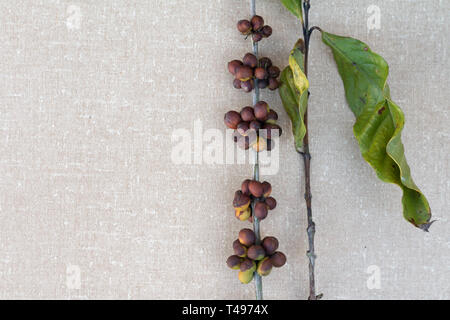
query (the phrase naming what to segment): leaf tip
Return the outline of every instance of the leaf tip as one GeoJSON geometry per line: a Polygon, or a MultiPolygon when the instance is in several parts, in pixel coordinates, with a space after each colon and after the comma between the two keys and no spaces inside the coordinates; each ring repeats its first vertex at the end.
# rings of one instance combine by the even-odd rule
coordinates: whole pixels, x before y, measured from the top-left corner
{"type": "Polygon", "coordinates": [[[429,229],[432,224],[438,220],[432,220],[431,222],[425,223],[418,226],[416,226],[425,232],[429,232],[429,229]]]}
{"type": "Polygon", "coordinates": [[[419,224],[418,225],[412,217],[411,219],[407,220],[411,223],[416,227],[424,231],[425,232],[429,232],[429,229],[432,224],[438,220],[433,220],[425,223],[419,224]]]}

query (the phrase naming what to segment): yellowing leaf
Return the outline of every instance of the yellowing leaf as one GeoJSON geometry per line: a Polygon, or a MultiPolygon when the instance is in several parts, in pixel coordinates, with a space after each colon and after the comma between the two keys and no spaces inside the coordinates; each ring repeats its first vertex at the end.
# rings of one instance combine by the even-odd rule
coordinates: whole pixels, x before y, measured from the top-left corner
{"type": "Polygon", "coordinates": [[[363,157],[374,169],[378,177],[383,181],[396,184],[403,190],[402,204],[404,218],[416,226],[424,230],[428,230],[431,218],[431,211],[427,200],[413,181],[404,153],[404,147],[401,140],[401,133],[404,126],[404,115],[400,108],[391,100],[388,86],[386,82],[389,70],[386,61],[379,55],[371,51],[367,45],[359,40],[348,37],[344,37],[322,32],[322,39],[331,49],[344,85],[346,97],[350,108],[356,116],[356,122],[354,126],[354,133],[359,145],[363,157]]]}
{"type": "Polygon", "coordinates": [[[296,44],[289,57],[289,66],[284,69],[281,75],[281,84],[279,89],[279,93],[284,107],[291,121],[296,150],[300,150],[303,145],[303,139],[306,133],[306,129],[303,118],[307,108],[309,83],[304,73],[304,55],[302,51],[303,48],[301,38],[296,44]]]}

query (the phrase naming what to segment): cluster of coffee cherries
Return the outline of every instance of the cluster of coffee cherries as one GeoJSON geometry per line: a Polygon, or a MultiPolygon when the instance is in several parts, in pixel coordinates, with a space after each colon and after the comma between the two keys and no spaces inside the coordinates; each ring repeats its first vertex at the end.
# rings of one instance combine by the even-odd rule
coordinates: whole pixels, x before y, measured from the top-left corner
{"type": "Polygon", "coordinates": [[[269,25],[264,25],[264,20],[261,16],[255,15],[250,20],[242,20],[238,21],[237,26],[238,30],[244,35],[252,35],[253,42],[258,42],[265,38],[269,38],[272,34],[272,29],[269,25]]]}
{"type": "Polygon", "coordinates": [[[246,53],[242,60],[233,60],[228,63],[228,70],[235,78],[232,85],[237,89],[242,89],[246,92],[250,92],[254,89],[255,85],[254,79],[258,79],[257,84],[258,88],[263,89],[268,88],[271,90],[276,90],[279,86],[278,78],[280,74],[280,69],[277,67],[272,65],[272,61],[268,57],[263,57],[259,59],[252,53],[246,53]]]}
{"type": "Polygon", "coordinates": [[[248,220],[253,223],[253,216],[257,217],[258,219],[263,220],[267,217],[269,210],[275,209],[277,203],[275,198],[271,197],[272,187],[270,183],[266,181],[262,182],[247,179],[242,182],[241,189],[235,192],[233,203],[236,218],[242,221],[248,220]],[[254,203],[253,213],[250,204],[253,199],[254,203]]]}
{"type": "Polygon", "coordinates": [[[265,237],[261,242],[261,244],[256,244],[256,240],[255,233],[250,229],[246,228],[241,230],[240,230],[238,239],[233,242],[234,255],[230,256],[227,260],[227,265],[232,269],[240,270],[238,276],[240,281],[245,284],[249,283],[253,279],[255,271],[262,276],[267,276],[271,271],[273,267],[282,267],[286,262],[286,256],[281,252],[277,251],[279,244],[278,240],[274,237],[265,237]]]}
{"type": "Polygon", "coordinates": [[[279,115],[273,110],[270,109],[266,101],[258,101],[253,107],[249,106],[244,107],[240,112],[234,111],[227,112],[224,117],[224,122],[227,127],[235,130],[233,138],[240,148],[246,150],[251,147],[256,151],[271,151],[274,147],[273,137],[281,136],[282,132],[281,127],[276,124],[279,115]]]}

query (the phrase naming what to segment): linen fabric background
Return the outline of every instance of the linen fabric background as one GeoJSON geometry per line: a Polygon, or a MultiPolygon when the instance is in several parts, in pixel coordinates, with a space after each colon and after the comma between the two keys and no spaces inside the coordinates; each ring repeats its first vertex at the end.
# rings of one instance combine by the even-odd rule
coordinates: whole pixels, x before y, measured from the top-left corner
{"type": "MultiPolygon", "coordinates": [[[[253,299],[255,286],[239,284],[236,271],[229,270],[225,263],[239,230],[250,225],[235,220],[231,201],[242,180],[251,177],[252,165],[224,164],[175,164],[171,158],[173,130],[183,128],[194,135],[194,122],[200,120],[203,128],[224,130],[223,113],[251,104],[251,95],[234,89],[226,64],[250,51],[252,45],[236,31],[236,21],[249,17],[249,1],[237,0],[198,1],[186,0],[34,0],[0,0],[0,299],[253,299]]],[[[449,1],[312,0],[311,23],[333,33],[353,36],[365,42],[388,61],[390,68],[389,82],[393,99],[402,107],[407,118],[402,137],[414,179],[430,202],[435,223],[427,234],[403,220],[400,188],[379,181],[370,166],[363,161],[352,131],[354,117],[346,104],[343,87],[329,49],[321,42],[319,34],[313,33],[310,63],[310,138],[312,157],[313,214],[317,225],[316,244],[317,260],[316,273],[317,291],[327,299],[450,299],[450,267],[448,214],[450,185],[449,172],[449,1]],[[369,19],[380,10],[378,27],[369,19]]],[[[276,175],[261,177],[271,182],[278,206],[261,225],[263,235],[277,236],[289,262],[262,280],[266,299],[306,299],[308,292],[305,207],[303,197],[303,164],[293,148],[291,128],[277,92],[263,91],[261,97],[278,112],[284,133],[280,140],[280,167],[276,175]]],[[[260,55],[270,57],[278,67],[286,67],[289,51],[301,33],[299,22],[276,0],[257,0],[257,11],[273,29],[273,35],[260,43],[260,55]]]]}

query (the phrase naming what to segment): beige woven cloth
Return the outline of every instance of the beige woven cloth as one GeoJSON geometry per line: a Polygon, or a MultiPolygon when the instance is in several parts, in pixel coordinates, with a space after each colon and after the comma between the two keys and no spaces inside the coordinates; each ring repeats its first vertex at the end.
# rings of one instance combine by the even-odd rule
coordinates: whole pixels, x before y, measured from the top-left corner
{"type": "MultiPolygon", "coordinates": [[[[195,120],[201,120],[202,128],[226,131],[222,121],[224,112],[251,104],[251,96],[233,89],[225,63],[250,51],[250,43],[236,32],[235,22],[248,16],[248,1],[228,0],[211,1],[121,0],[72,1],[56,0],[0,1],[0,298],[151,299],[253,299],[254,285],[240,285],[236,272],[227,269],[225,262],[240,228],[248,225],[234,219],[231,201],[242,180],[251,176],[251,165],[177,165],[171,160],[174,128],[184,128],[193,134],[195,120]]],[[[351,35],[366,42],[389,62],[391,95],[407,114],[403,139],[414,179],[429,199],[437,223],[425,234],[403,220],[399,188],[380,182],[361,156],[352,133],[353,117],[346,104],[342,84],[329,51],[314,34],[310,65],[311,100],[310,111],[313,209],[316,223],[317,287],[328,299],[431,298],[450,298],[448,215],[450,186],[449,167],[449,24],[450,1],[419,1],[328,0],[312,2],[311,23],[338,34],[351,35]],[[380,25],[370,18],[380,10],[380,25]]],[[[303,196],[301,163],[293,148],[290,126],[277,93],[264,91],[262,96],[279,114],[284,133],[280,140],[280,166],[277,175],[261,177],[271,182],[279,205],[262,224],[262,235],[275,235],[288,258],[287,266],[273,271],[263,282],[265,299],[303,299],[307,297],[306,223],[303,196]]],[[[300,33],[300,26],[277,0],[257,0],[257,10],[273,28],[273,35],[261,43],[260,54],[271,57],[276,65],[285,67],[290,49],[300,33]]]]}

